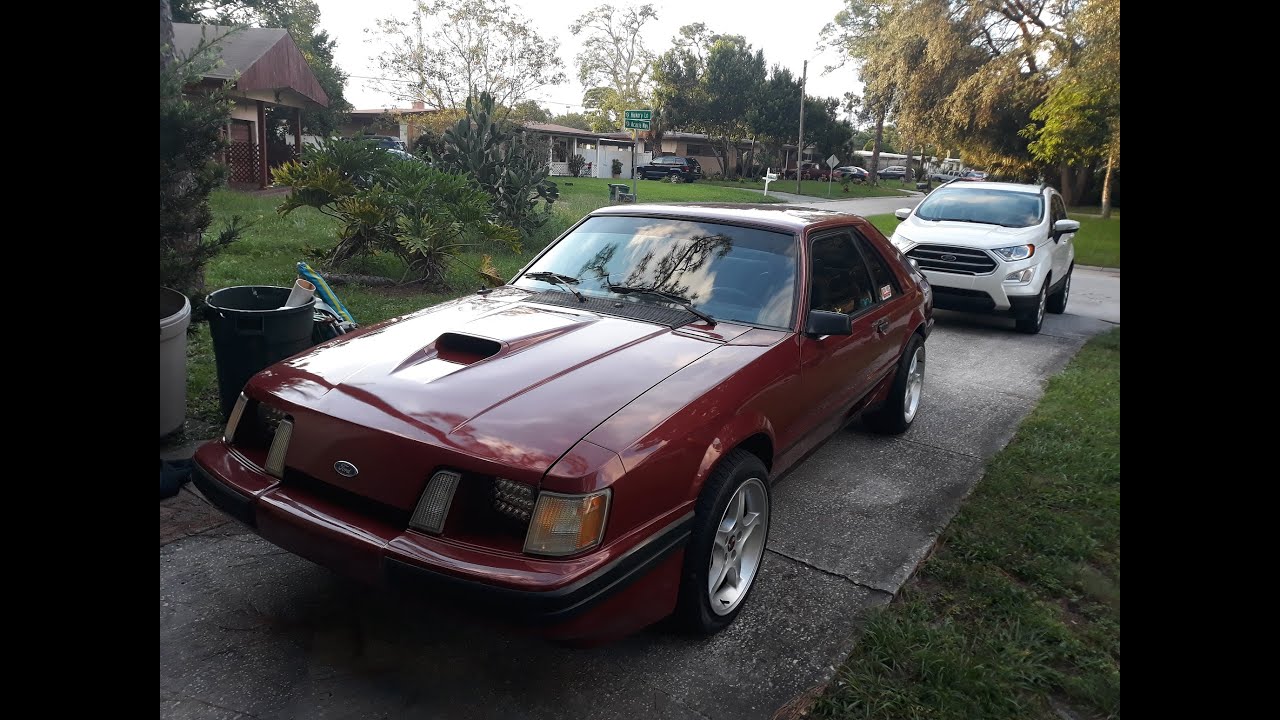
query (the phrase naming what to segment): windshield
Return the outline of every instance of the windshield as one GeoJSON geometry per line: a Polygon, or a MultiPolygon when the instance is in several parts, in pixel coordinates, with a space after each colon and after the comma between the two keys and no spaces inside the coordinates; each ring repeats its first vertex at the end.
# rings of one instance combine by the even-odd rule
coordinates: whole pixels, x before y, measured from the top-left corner
{"type": "MultiPolygon", "coordinates": [[[[624,295],[609,291],[608,285],[651,289],[686,297],[694,307],[718,320],[785,329],[792,326],[795,290],[796,238],[789,234],[715,223],[644,217],[601,216],[588,218],[529,267],[526,273],[552,272],[580,279],[573,287],[588,296],[649,303],[663,302],[649,295],[624,295]]],[[[548,280],[533,280],[523,275],[513,284],[528,289],[544,290],[559,287],[548,280]]]]}
{"type": "Polygon", "coordinates": [[[1038,224],[1043,214],[1043,199],[1039,193],[1015,192],[985,188],[963,188],[947,187],[933,192],[916,208],[916,217],[930,221],[955,221],[993,224],[1008,227],[1026,227],[1038,224]]]}

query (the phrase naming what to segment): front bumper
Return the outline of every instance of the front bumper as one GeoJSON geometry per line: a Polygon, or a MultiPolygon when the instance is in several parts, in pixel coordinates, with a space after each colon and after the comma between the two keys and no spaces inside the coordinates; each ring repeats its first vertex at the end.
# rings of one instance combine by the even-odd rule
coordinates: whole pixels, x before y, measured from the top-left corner
{"type": "Polygon", "coordinates": [[[973,312],[993,312],[1000,313],[1017,312],[1026,302],[1035,303],[1047,269],[1046,265],[1036,260],[1026,260],[1009,263],[997,260],[997,266],[990,274],[976,276],[943,272],[935,270],[921,270],[928,280],[933,290],[935,308],[973,312]],[[1030,280],[1019,284],[1005,283],[1004,279],[1008,274],[1033,266],[1035,271],[1030,280]]]}
{"type": "Polygon", "coordinates": [[[611,544],[587,555],[566,560],[547,560],[492,552],[391,525],[382,520],[354,514],[351,509],[302,489],[281,484],[219,440],[200,447],[193,464],[193,482],[212,503],[275,545],[367,584],[457,602],[473,610],[500,610],[501,619],[559,628],[546,634],[566,638],[610,637],[626,634],[663,617],[673,609],[684,547],[692,529],[692,512],[664,525],[624,549],[611,544]]]}

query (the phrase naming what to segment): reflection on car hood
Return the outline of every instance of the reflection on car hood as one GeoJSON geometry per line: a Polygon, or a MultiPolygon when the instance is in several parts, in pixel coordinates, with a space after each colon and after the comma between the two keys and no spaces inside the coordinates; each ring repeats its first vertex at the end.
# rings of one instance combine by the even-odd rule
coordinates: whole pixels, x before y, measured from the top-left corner
{"type": "Polygon", "coordinates": [[[895,232],[893,238],[895,244],[904,252],[919,244],[930,244],[953,245],[983,249],[989,249],[1036,242],[1044,236],[1044,231],[1038,226],[1019,228],[1010,228],[997,225],[950,221],[928,221],[912,216],[908,221],[901,224],[895,232]]]}
{"type": "Polygon", "coordinates": [[[689,326],[676,330],[649,323],[529,302],[530,293],[509,286],[485,296],[471,295],[369,328],[355,337],[343,337],[269,368],[253,378],[250,387],[349,422],[496,460],[518,458],[523,467],[543,471],[587,433],[652,386],[750,328],[724,323],[703,330],[689,326]],[[480,338],[478,354],[450,351],[448,340],[480,338]]]}

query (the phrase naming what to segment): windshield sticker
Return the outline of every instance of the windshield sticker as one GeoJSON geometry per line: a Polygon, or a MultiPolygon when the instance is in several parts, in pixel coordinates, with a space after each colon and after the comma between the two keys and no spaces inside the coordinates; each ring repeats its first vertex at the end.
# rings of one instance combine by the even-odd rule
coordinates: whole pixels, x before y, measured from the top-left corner
{"type": "Polygon", "coordinates": [[[892,295],[892,289],[891,285],[886,285],[881,287],[880,292],[882,300],[888,300],[892,295]]]}

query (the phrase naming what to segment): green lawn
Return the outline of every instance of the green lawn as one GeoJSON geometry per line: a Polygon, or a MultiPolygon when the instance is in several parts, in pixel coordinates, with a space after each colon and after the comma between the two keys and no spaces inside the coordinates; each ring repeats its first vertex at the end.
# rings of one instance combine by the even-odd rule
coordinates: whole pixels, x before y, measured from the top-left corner
{"type": "Polygon", "coordinates": [[[899,720],[1044,719],[1120,716],[1120,330],[1091,340],[1061,374],[1050,380],[1043,399],[1021,426],[1012,442],[990,461],[984,477],[944,533],[935,551],[892,604],[872,615],[855,650],[812,710],[815,717],[899,720]]]}
{"type": "MultiPolygon", "coordinates": [[[[229,217],[237,214],[254,223],[241,240],[221,252],[206,268],[206,286],[213,289],[239,285],[291,285],[296,277],[295,263],[304,259],[323,272],[327,271],[320,259],[336,241],[336,222],[306,207],[281,218],[275,210],[284,196],[266,197],[225,190],[216,191],[211,198],[214,232],[229,217]]],[[[396,288],[337,285],[334,289],[360,324],[368,324],[409,312],[473,291],[482,285],[478,276],[464,265],[455,265],[450,274],[450,292],[428,293],[413,287],[396,288]]],[[[534,240],[525,243],[522,252],[488,251],[501,276],[510,277],[544,246],[588,212],[608,204],[608,180],[587,178],[556,179],[562,197],[553,207],[553,217],[534,240]]],[[[212,437],[221,425],[214,360],[207,325],[200,323],[188,342],[188,426],[178,439],[212,437]]],[[[641,181],[638,200],[645,202],[713,201],[720,202],[762,202],[759,194],[747,190],[709,186],[703,183],[677,184],[641,181]]],[[[342,271],[400,278],[404,264],[392,255],[365,258],[342,271]]],[[[475,268],[480,264],[482,252],[464,254],[462,261],[475,268]]]]}
{"type": "MultiPolygon", "coordinates": [[[[1074,240],[1076,253],[1075,260],[1076,264],[1115,268],[1120,268],[1120,219],[1118,214],[1107,220],[1080,214],[1071,214],[1072,218],[1078,220],[1082,225],[1074,240]]],[[[881,214],[867,217],[888,238],[900,222],[893,214],[881,214]]]]}
{"type": "MultiPolygon", "coordinates": [[[[779,191],[792,194],[798,194],[822,198],[839,199],[885,196],[901,196],[905,194],[899,190],[914,190],[914,183],[910,184],[894,181],[881,180],[879,186],[851,183],[848,192],[843,192],[840,182],[832,182],[829,195],[828,183],[815,180],[801,180],[801,190],[797,193],[795,180],[779,180],[770,183],[769,187],[770,191],[779,191]]],[[[764,182],[745,180],[741,183],[722,180],[717,181],[701,180],[694,183],[731,187],[754,188],[758,190],[764,190],[764,182]]]]}

